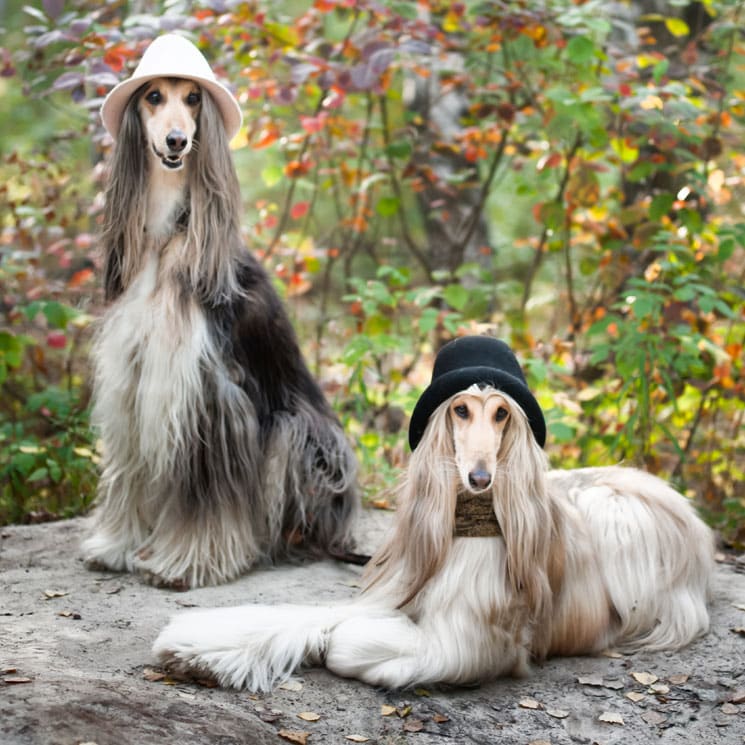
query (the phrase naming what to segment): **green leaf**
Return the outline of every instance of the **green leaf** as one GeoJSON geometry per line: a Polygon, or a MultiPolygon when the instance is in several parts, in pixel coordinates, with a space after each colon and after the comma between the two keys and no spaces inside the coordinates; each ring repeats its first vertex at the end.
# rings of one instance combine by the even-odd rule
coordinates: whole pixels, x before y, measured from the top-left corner
{"type": "Polygon", "coordinates": [[[47,468],[44,467],[35,469],[25,480],[29,482],[34,482],[39,481],[44,479],[48,477],[48,472],[47,468]]]}
{"type": "Polygon", "coordinates": [[[389,144],[386,148],[387,155],[392,158],[408,159],[412,152],[412,145],[406,140],[400,140],[389,144]]]}
{"type": "Polygon", "coordinates": [[[674,195],[667,193],[656,195],[652,200],[649,211],[649,218],[653,221],[658,221],[671,210],[674,200],[674,195]]]}
{"type": "Polygon", "coordinates": [[[590,62],[594,56],[595,52],[595,46],[592,40],[585,36],[574,36],[568,43],[566,47],[567,55],[570,61],[577,65],[584,65],[590,62]]]}
{"type": "Polygon", "coordinates": [[[396,197],[389,196],[387,197],[383,197],[376,203],[376,210],[379,215],[383,217],[389,217],[398,213],[400,206],[400,200],[396,197]]]}
{"type": "Polygon", "coordinates": [[[469,299],[469,293],[466,288],[459,284],[451,284],[446,287],[443,292],[443,296],[448,305],[456,310],[461,311],[463,310],[469,299]]]}
{"type": "Polygon", "coordinates": [[[261,177],[265,185],[270,188],[279,183],[283,177],[283,169],[278,165],[270,165],[261,170],[261,177]]]}
{"type": "Polygon", "coordinates": [[[80,315],[75,309],[58,302],[52,301],[44,304],[42,311],[48,322],[51,327],[56,329],[65,330],[69,321],[80,315]]]}

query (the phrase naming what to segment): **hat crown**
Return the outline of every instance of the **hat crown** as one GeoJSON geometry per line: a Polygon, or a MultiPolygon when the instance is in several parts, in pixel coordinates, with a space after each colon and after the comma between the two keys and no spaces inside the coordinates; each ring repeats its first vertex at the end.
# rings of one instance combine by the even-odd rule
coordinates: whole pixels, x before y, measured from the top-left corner
{"type": "Polygon", "coordinates": [[[191,78],[192,77],[202,78],[216,82],[216,78],[207,60],[199,49],[187,39],[176,34],[167,34],[157,38],[149,45],[131,77],[138,78],[152,76],[191,78]]]}
{"type": "Polygon", "coordinates": [[[471,336],[456,339],[443,346],[435,359],[432,378],[433,382],[443,375],[463,369],[472,368],[491,368],[512,375],[525,385],[526,381],[519,363],[511,349],[501,340],[484,336],[471,336]]]}

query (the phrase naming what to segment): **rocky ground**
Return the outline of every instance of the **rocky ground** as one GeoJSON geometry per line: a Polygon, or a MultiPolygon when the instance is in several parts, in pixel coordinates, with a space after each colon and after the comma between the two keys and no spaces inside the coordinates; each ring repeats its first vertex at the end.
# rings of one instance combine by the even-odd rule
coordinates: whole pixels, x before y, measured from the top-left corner
{"type": "MultiPolygon", "coordinates": [[[[149,587],[133,576],[87,571],[81,562],[78,547],[85,519],[0,529],[0,744],[6,745],[147,745],[163,743],[225,745],[280,745],[284,742],[331,745],[363,742],[390,745],[576,743],[694,743],[698,745],[743,745],[745,741],[745,560],[724,556],[718,566],[711,633],[687,649],[674,653],[555,659],[536,669],[527,680],[504,680],[474,688],[388,692],[334,677],[323,670],[311,670],[269,695],[260,696],[170,680],[154,666],[149,647],[169,616],[188,607],[276,601],[319,602],[350,597],[356,590],[360,569],[330,561],[260,570],[230,585],[180,593],[149,587]]],[[[366,511],[359,529],[363,549],[371,550],[391,517],[390,513],[366,511]]]]}

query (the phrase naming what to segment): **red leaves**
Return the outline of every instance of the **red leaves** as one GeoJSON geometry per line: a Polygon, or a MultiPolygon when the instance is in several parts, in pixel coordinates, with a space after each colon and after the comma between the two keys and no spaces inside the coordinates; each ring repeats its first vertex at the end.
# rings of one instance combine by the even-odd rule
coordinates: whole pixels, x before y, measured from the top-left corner
{"type": "Polygon", "coordinates": [[[291,207],[290,212],[291,217],[296,220],[300,219],[307,214],[310,206],[310,201],[302,201],[296,203],[291,207]]]}
{"type": "Polygon", "coordinates": [[[139,53],[123,44],[118,44],[110,49],[104,54],[103,61],[113,70],[118,73],[122,71],[128,59],[132,58],[139,53]]]}
{"type": "Polygon", "coordinates": [[[61,349],[65,347],[67,343],[67,339],[65,334],[59,331],[55,331],[49,333],[46,340],[49,347],[61,349]]]}

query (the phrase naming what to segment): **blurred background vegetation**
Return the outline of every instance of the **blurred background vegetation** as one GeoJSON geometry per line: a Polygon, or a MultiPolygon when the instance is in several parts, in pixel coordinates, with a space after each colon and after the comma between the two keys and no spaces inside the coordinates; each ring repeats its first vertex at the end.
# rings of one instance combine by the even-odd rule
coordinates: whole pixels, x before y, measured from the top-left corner
{"type": "Polygon", "coordinates": [[[509,340],[524,363],[549,423],[548,455],[557,467],[627,462],[660,474],[693,498],[730,546],[745,544],[745,453],[743,347],[745,340],[745,81],[742,3],[569,0],[539,2],[344,0],[230,2],[49,0],[31,5],[0,1],[3,36],[0,64],[0,522],[45,520],[75,514],[89,506],[96,484],[97,442],[88,425],[88,347],[101,306],[96,238],[110,143],[97,118],[103,95],[130,72],[150,40],[164,31],[180,31],[196,42],[239,96],[246,126],[232,143],[245,198],[245,243],[267,265],[293,314],[306,354],[348,430],[362,462],[362,483],[372,504],[386,508],[385,490],[406,460],[406,423],[413,403],[429,379],[433,355],[444,341],[464,333],[488,333],[509,340]]]}

